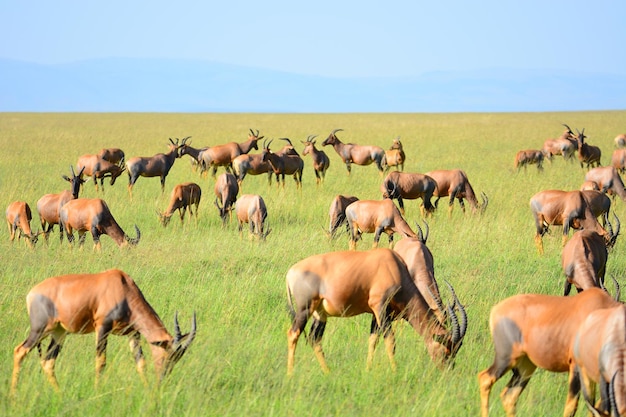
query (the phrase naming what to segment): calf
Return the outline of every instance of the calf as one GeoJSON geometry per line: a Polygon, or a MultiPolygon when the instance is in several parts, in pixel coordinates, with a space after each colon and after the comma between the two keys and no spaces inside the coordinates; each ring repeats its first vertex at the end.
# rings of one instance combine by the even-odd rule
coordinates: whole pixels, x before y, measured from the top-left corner
{"type": "Polygon", "coordinates": [[[340,226],[344,224],[347,226],[347,221],[345,212],[347,207],[352,203],[359,200],[357,197],[351,196],[337,195],[333,200],[330,205],[329,210],[329,226],[328,235],[331,239],[335,237],[336,233],[340,226]]]}
{"type": "Polygon", "coordinates": [[[103,183],[105,177],[111,177],[110,185],[113,186],[116,180],[125,170],[125,166],[121,166],[104,159],[98,155],[82,155],[78,160],[76,165],[83,175],[91,176],[97,192],[98,190],[98,178],[100,181],[100,185],[104,191],[103,183]]]}
{"type": "Polygon", "coordinates": [[[194,214],[192,207],[195,206],[195,218],[197,224],[198,214],[198,208],[201,198],[201,189],[198,184],[191,182],[186,182],[175,186],[171,192],[169,204],[165,212],[156,212],[163,227],[167,226],[174,212],[178,210],[180,215],[181,224],[184,224],[184,218],[187,208],[189,208],[191,218],[194,214]]]}

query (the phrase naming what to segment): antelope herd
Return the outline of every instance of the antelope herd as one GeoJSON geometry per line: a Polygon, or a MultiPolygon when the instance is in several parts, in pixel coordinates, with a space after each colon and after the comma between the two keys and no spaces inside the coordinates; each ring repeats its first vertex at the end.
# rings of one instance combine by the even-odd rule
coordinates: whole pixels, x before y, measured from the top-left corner
{"type": "MultiPolygon", "coordinates": [[[[308,256],[291,266],[286,273],[286,294],[292,319],[287,335],[287,374],[294,374],[296,345],[312,316],[312,323],[307,336],[323,372],[330,372],[321,344],[328,317],[350,317],[366,313],[372,315],[366,367],[371,368],[379,336],[383,336],[392,371],[396,370],[394,320],[404,319],[420,334],[432,360],[440,369],[453,363],[463,344],[468,325],[468,314],[452,285],[445,281],[452,300],[445,305],[434,272],[434,255],[426,244],[431,229],[426,221],[436,215],[439,199],[448,197],[448,219],[457,200],[464,215],[467,202],[473,215],[484,215],[490,198],[482,191],[480,201],[464,169],[440,169],[422,173],[404,171],[406,153],[398,135],[388,151],[378,146],[343,143],[336,135],[343,129],[333,129],[320,146],[332,146],[351,176],[353,165],[375,165],[381,177],[381,200],[361,199],[348,193],[337,195],[329,205],[329,227],[323,231],[331,240],[347,232],[349,249],[308,256]],[[426,234],[417,222],[413,229],[406,220],[403,200],[420,199],[426,234]],[[371,250],[355,251],[363,233],[375,233],[371,250]],[[377,248],[382,232],[389,235],[389,248],[377,248]],[[394,246],[393,233],[403,236],[394,246]]],[[[596,415],[626,415],[626,311],[618,299],[610,296],[604,285],[607,263],[620,231],[620,221],[613,212],[613,224],[608,215],[617,195],[626,202],[626,190],[620,175],[625,169],[626,135],[617,135],[611,165],[601,166],[601,148],[588,143],[585,130],[566,128],[558,138],[546,140],[540,148],[515,152],[514,169],[536,164],[540,176],[545,174],[544,160],[553,162],[557,155],[570,162],[578,152],[580,167],[587,170],[581,190],[546,189],[530,196],[530,212],[535,223],[535,244],[540,255],[544,254],[543,237],[554,226],[562,226],[561,265],[565,278],[563,295],[521,294],[503,300],[491,309],[489,324],[495,352],[493,364],[478,374],[481,415],[488,416],[490,391],[497,380],[510,370],[513,375],[500,396],[506,415],[515,415],[517,401],[537,367],[553,372],[569,372],[564,416],[574,416],[581,389],[588,408],[596,415]],[[599,401],[595,401],[595,385],[599,385],[599,401]],[[569,297],[572,285],[579,293],[569,297]]],[[[247,223],[250,237],[263,243],[270,233],[267,204],[260,193],[243,192],[246,175],[267,174],[270,187],[273,175],[279,188],[285,188],[285,175],[294,176],[296,191],[302,195],[305,161],[287,137],[283,148],[275,152],[270,149],[273,139],[264,139],[259,153],[260,131],[250,129],[247,141],[195,148],[190,146],[190,137],[169,141],[167,152],[148,157],[126,157],[119,147],[80,156],[71,177],[61,176],[70,183],[70,190],[43,196],[37,203],[41,232],[31,230],[32,213],[27,202],[14,200],[5,210],[10,240],[23,237],[32,249],[42,233],[47,244],[54,225],[59,224],[61,242],[65,234],[71,244],[77,230],[81,248],[87,232],[92,234],[95,250],[101,251],[100,237],[107,234],[118,246],[137,245],[142,235],[135,224],[136,238],[129,237],[118,224],[104,198],[78,198],[81,186],[91,178],[98,194],[108,176],[112,187],[122,173],[127,172],[129,199],[138,177],[160,177],[161,191],[176,160],[187,154],[203,176],[209,170],[214,183],[215,204],[224,229],[234,210],[240,235],[247,223]],[[219,166],[227,171],[217,177],[219,166]]],[[[29,351],[49,335],[52,340],[40,363],[51,384],[58,390],[54,364],[67,334],[96,332],[96,384],[105,365],[107,336],[113,334],[130,336],[130,345],[141,377],[145,366],[140,344],[141,334],[149,341],[159,379],[167,375],[196,338],[195,312],[189,334],[182,335],[176,318],[172,337],[130,276],[117,268],[94,274],[76,273],[48,278],[33,288],[26,297],[31,329],[27,339],[15,348],[11,393],[16,391],[22,362],[29,351]]],[[[157,211],[159,223],[165,227],[176,210],[183,226],[187,208],[198,226],[198,209],[202,193],[200,184],[190,181],[174,185],[166,211],[157,211]]],[[[313,133],[303,140],[302,156],[308,156],[317,187],[323,187],[331,165],[329,156],[317,146],[313,133]]]]}

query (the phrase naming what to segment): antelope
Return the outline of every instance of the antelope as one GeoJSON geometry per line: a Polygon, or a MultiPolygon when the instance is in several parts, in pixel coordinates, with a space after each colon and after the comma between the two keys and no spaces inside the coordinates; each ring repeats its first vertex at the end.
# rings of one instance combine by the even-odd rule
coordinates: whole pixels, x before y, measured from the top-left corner
{"type": "MultiPolygon", "coordinates": [[[[169,151],[166,153],[160,153],[150,157],[133,157],[126,162],[126,168],[129,178],[128,188],[129,194],[132,200],[132,189],[135,183],[140,176],[145,177],[160,177],[162,194],[164,191],[166,178],[176,159],[180,157],[179,150],[180,146],[178,137],[175,143],[170,137],[169,151]]],[[[186,143],[188,137],[182,139],[182,144],[186,143]]]]}
{"type": "Polygon", "coordinates": [[[483,191],[481,194],[482,203],[479,205],[477,198],[465,172],[459,169],[451,170],[438,170],[427,172],[426,175],[434,179],[437,185],[433,195],[437,198],[434,205],[437,207],[439,198],[449,196],[449,215],[451,215],[455,199],[457,199],[464,214],[465,212],[464,198],[468,201],[473,213],[477,212],[481,214],[486,210],[489,201],[487,196],[483,191]]]}
{"type": "Polygon", "coordinates": [[[107,161],[118,165],[123,166],[125,158],[125,154],[121,149],[117,148],[104,148],[96,155],[107,161]]]}
{"type": "Polygon", "coordinates": [[[387,354],[393,371],[396,367],[394,356],[395,340],[392,322],[399,318],[406,320],[423,337],[430,357],[439,366],[451,363],[461,346],[467,327],[467,316],[464,308],[454,293],[455,305],[459,312],[461,324],[453,306],[448,307],[452,325],[451,330],[437,319],[413,282],[405,264],[398,254],[385,247],[362,252],[344,251],[327,253],[308,257],[291,266],[286,275],[287,298],[293,322],[287,333],[288,345],[287,375],[293,375],[296,348],[299,337],[304,332],[308,319],[313,315],[313,322],[308,338],[313,346],[316,357],[324,373],[329,372],[321,344],[328,317],[350,317],[366,313],[373,314],[366,367],[371,368],[375,348],[380,334],[384,335],[387,354]]]}
{"type": "Polygon", "coordinates": [[[584,181],[581,186],[580,189],[581,191],[590,190],[600,191],[600,187],[598,185],[595,181],[584,181]]]}
{"type": "Polygon", "coordinates": [[[336,195],[332,201],[329,208],[329,229],[327,234],[331,239],[335,237],[336,233],[340,226],[344,224],[348,226],[345,212],[348,205],[354,202],[359,200],[356,196],[336,195]]]}
{"type": "Polygon", "coordinates": [[[622,200],[626,201],[626,192],[623,181],[615,168],[611,166],[604,167],[597,167],[588,171],[585,177],[585,181],[593,181],[597,183],[600,190],[605,193],[619,196],[622,200]]]}
{"type": "Polygon", "coordinates": [[[518,151],[516,155],[514,165],[518,173],[523,166],[525,172],[527,168],[527,165],[536,164],[539,172],[543,171],[544,151],[542,150],[527,149],[518,151]]]}
{"type": "Polygon", "coordinates": [[[607,195],[603,193],[598,190],[589,190],[581,190],[584,198],[589,206],[591,211],[596,218],[601,217],[602,219],[602,226],[605,227],[607,223],[608,218],[608,214],[610,210],[611,206],[611,199],[607,195]]]}
{"type": "MultiPolygon", "coordinates": [[[[624,324],[626,320],[626,308],[623,304],[614,307],[593,311],[580,326],[576,335],[573,348],[573,359],[570,369],[570,374],[579,375],[583,394],[588,404],[593,404],[595,400],[595,391],[596,383],[600,385],[601,400],[596,406],[592,406],[599,415],[626,416],[626,374],[625,370],[626,356],[626,333],[624,324]]],[[[575,391],[577,381],[571,381],[575,391]]]]}
{"type": "Polygon", "coordinates": [[[596,217],[592,211],[582,191],[545,190],[535,194],[530,200],[530,206],[535,222],[536,229],[535,242],[538,248],[539,254],[543,254],[542,236],[549,231],[549,225],[563,225],[563,231],[562,244],[565,246],[570,228],[595,230],[604,237],[607,233],[598,222],[596,217]]]}
{"type": "MultiPolygon", "coordinates": [[[[489,412],[489,394],[494,383],[510,370],[513,374],[500,396],[507,416],[515,416],[517,400],[529,382],[537,367],[553,372],[568,372],[572,358],[572,349],[577,331],[588,315],[595,310],[610,308],[621,304],[600,288],[591,288],[571,297],[567,297],[536,294],[521,294],[503,300],[491,309],[489,325],[495,350],[495,357],[491,366],[478,374],[481,402],[481,415],[487,417],[489,412]]],[[[574,416],[577,406],[578,392],[574,383],[575,376],[570,373],[569,378],[570,386],[563,416],[574,416]]]]}
{"type": "MultiPolygon", "coordinates": [[[[78,197],[82,185],[85,181],[81,178],[82,174],[82,169],[76,176],[73,166],[70,166],[72,176],[63,175],[62,178],[70,183],[70,189],[57,194],[46,194],[39,199],[37,203],[37,209],[39,216],[42,229],[46,243],[48,243],[49,234],[53,229],[55,224],[59,224],[59,212],[61,207],[67,202],[78,197]]],[[[61,228],[61,240],[63,237],[61,228]]]]}
{"type": "Polygon", "coordinates": [[[237,200],[235,204],[235,210],[238,221],[238,229],[241,236],[244,222],[249,224],[250,234],[264,241],[271,231],[271,228],[267,227],[265,223],[267,216],[267,209],[264,200],[260,195],[248,194],[242,194],[237,200]]]}
{"type": "Polygon", "coordinates": [[[201,160],[202,172],[211,169],[211,177],[215,178],[218,167],[223,166],[229,169],[231,168],[233,159],[242,154],[247,154],[253,149],[258,150],[257,142],[264,137],[259,135],[259,131],[257,129],[256,134],[251,128],[247,141],[240,143],[232,142],[211,147],[205,150],[201,154],[201,160]]]}
{"type": "Polygon", "coordinates": [[[23,235],[30,248],[34,248],[39,236],[42,232],[33,233],[31,229],[30,223],[32,219],[32,214],[28,203],[21,201],[17,201],[10,203],[6,210],[6,220],[10,235],[10,241],[13,242],[16,236],[17,229],[21,230],[17,235],[19,241],[23,235]]]}
{"type": "Polygon", "coordinates": [[[317,141],[313,140],[316,136],[310,135],[307,139],[307,141],[301,141],[305,146],[301,155],[306,156],[307,154],[311,154],[311,158],[313,162],[313,166],[316,179],[316,184],[320,185],[324,180],[326,172],[330,165],[330,161],[329,158],[323,150],[318,150],[315,145],[317,141]]]}
{"type": "Polygon", "coordinates": [[[266,144],[263,144],[263,150],[262,155],[263,161],[267,162],[274,173],[276,177],[277,185],[280,186],[281,182],[284,189],[285,183],[285,175],[293,175],[297,188],[301,190],[302,184],[302,172],[304,167],[304,163],[301,157],[297,154],[283,153],[273,153],[270,149],[270,145],[273,139],[266,144]]]}
{"type": "Polygon", "coordinates": [[[184,218],[187,209],[189,207],[190,217],[194,217],[193,206],[195,206],[195,213],[196,225],[198,218],[198,208],[201,198],[201,188],[198,184],[191,182],[186,182],[177,185],[173,188],[170,197],[170,202],[165,212],[156,212],[163,227],[167,226],[174,212],[178,210],[180,216],[181,224],[182,226],[184,223],[184,218]]]}
{"type": "Polygon", "coordinates": [[[240,187],[246,175],[253,175],[268,174],[268,183],[271,187],[272,174],[273,172],[268,162],[264,161],[262,154],[242,154],[235,158],[232,162],[233,171],[237,178],[237,181],[240,187]]]}
{"type": "Polygon", "coordinates": [[[85,239],[85,234],[89,231],[92,235],[94,243],[94,250],[101,251],[100,236],[104,234],[109,236],[116,242],[119,247],[129,244],[132,246],[138,245],[140,238],[140,229],[135,224],[136,238],[130,238],[122,229],[112,215],[105,201],[101,199],[90,199],[82,198],[80,199],[71,200],[61,207],[59,216],[60,220],[59,224],[61,229],[61,233],[66,232],[68,241],[72,245],[74,240],[73,231],[76,230],[79,236],[79,245],[82,249],[85,239]]]}
{"type": "Polygon", "coordinates": [[[626,147],[626,134],[619,134],[619,135],[615,137],[614,141],[615,145],[617,148],[621,148],[626,147]]]}
{"type": "Polygon", "coordinates": [[[239,186],[236,178],[232,173],[226,172],[218,177],[214,188],[214,192],[216,196],[215,204],[218,209],[220,217],[224,226],[228,217],[237,199],[237,195],[239,192],[239,186]]]}
{"type": "Polygon", "coordinates": [[[140,342],[140,336],[144,336],[150,345],[155,370],[160,380],[170,374],[174,366],[183,356],[195,338],[196,332],[196,316],[194,312],[190,333],[181,334],[176,313],[174,320],[175,336],[170,335],[158,315],[147,301],[139,288],[129,275],[119,269],[111,269],[102,272],[91,274],[73,274],[50,277],[33,287],[25,298],[30,319],[30,331],[28,337],[14,349],[14,364],[12,376],[11,395],[15,394],[18,382],[21,365],[27,354],[36,346],[39,350],[43,340],[50,335],[51,341],[46,352],[41,357],[41,365],[49,381],[56,391],[60,390],[55,373],[55,363],[62,347],[65,337],[69,334],[79,334],[96,333],[96,387],[106,364],[107,337],[111,334],[130,337],[130,349],[134,356],[137,370],[144,382],[145,361],[140,342]]]}
{"type": "Polygon", "coordinates": [[[597,167],[601,165],[601,151],[599,147],[595,146],[589,145],[584,141],[586,137],[584,134],[584,128],[582,132],[577,130],[578,135],[576,137],[578,148],[578,160],[579,158],[581,169],[585,163],[588,170],[592,167],[596,166],[597,167]]]}
{"type": "Polygon", "coordinates": [[[346,166],[349,176],[351,173],[351,164],[366,166],[375,163],[379,172],[383,173],[386,165],[385,156],[385,152],[381,147],[364,145],[358,145],[350,143],[344,144],[337,138],[336,133],[344,129],[334,129],[329,135],[327,139],[322,142],[322,146],[332,145],[337,154],[338,154],[346,166]]]}
{"type": "Polygon", "coordinates": [[[378,243],[383,232],[387,234],[389,238],[389,245],[393,247],[393,234],[398,233],[406,237],[416,237],[416,234],[404,219],[392,200],[388,199],[382,200],[359,200],[348,205],[345,212],[351,236],[349,244],[351,250],[356,250],[357,243],[363,233],[375,233],[373,248],[378,247],[378,243]]]}
{"type": "Polygon", "coordinates": [[[406,159],[405,154],[402,143],[400,141],[400,136],[394,139],[391,147],[385,153],[386,166],[385,171],[389,169],[392,166],[396,167],[396,171],[397,170],[404,171],[404,164],[406,159]]]}
{"type": "Polygon", "coordinates": [[[400,212],[404,215],[405,211],[404,208],[403,199],[415,199],[422,198],[422,203],[419,207],[423,217],[426,214],[432,214],[435,208],[430,201],[437,188],[437,182],[431,177],[427,175],[416,173],[403,173],[395,171],[388,174],[383,181],[380,188],[384,198],[397,199],[400,208],[400,212]]]}
{"type": "Polygon", "coordinates": [[[611,166],[613,166],[620,174],[624,174],[626,170],[626,149],[621,148],[613,151],[611,162],[611,166]]]}
{"type": "Polygon", "coordinates": [[[565,161],[572,159],[577,149],[577,143],[574,135],[568,125],[562,124],[566,128],[558,139],[547,139],[544,143],[542,150],[545,156],[548,160],[552,161],[553,156],[558,155],[562,155],[565,161]]]}
{"type": "Polygon", "coordinates": [[[180,145],[179,154],[180,158],[185,155],[189,155],[192,161],[192,169],[196,172],[200,165],[202,158],[201,159],[202,152],[207,151],[208,147],[199,148],[195,148],[190,145],[191,141],[188,141],[180,145]]]}
{"type": "Polygon", "coordinates": [[[98,179],[100,179],[100,185],[104,192],[104,178],[108,176],[111,178],[110,183],[111,187],[115,183],[116,179],[125,171],[126,167],[118,165],[104,159],[98,155],[90,155],[89,154],[80,156],[76,164],[77,169],[82,171],[83,175],[91,176],[97,192],[98,190],[98,179]]]}

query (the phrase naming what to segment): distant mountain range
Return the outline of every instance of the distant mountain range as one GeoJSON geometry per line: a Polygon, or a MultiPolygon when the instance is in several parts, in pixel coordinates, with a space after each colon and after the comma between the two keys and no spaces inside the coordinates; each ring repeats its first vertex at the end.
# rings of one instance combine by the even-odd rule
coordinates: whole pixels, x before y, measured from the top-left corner
{"type": "Polygon", "coordinates": [[[305,113],[370,112],[480,112],[609,110],[626,109],[626,76],[570,71],[497,69],[479,71],[439,72],[412,77],[366,78],[336,78],[306,75],[201,61],[156,59],[111,59],[83,61],[61,65],[43,65],[0,59],[0,111],[35,112],[282,112],[305,113]]]}

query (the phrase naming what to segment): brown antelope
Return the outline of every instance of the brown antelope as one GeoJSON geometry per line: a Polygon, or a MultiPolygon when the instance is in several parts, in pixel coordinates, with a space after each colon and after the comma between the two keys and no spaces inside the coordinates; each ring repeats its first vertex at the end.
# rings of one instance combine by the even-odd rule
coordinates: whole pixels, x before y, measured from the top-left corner
{"type": "Polygon", "coordinates": [[[600,188],[598,184],[594,181],[584,181],[581,186],[580,189],[581,191],[590,190],[600,191],[600,188]]]}
{"type": "Polygon", "coordinates": [[[606,166],[604,167],[597,167],[588,171],[585,177],[585,181],[593,181],[597,183],[600,190],[605,193],[613,195],[618,195],[622,200],[626,201],[626,192],[623,181],[615,168],[611,166],[606,166]]]}
{"type": "Polygon", "coordinates": [[[249,224],[250,235],[255,236],[264,241],[271,231],[268,224],[266,228],[267,209],[263,199],[260,195],[246,194],[242,194],[237,200],[235,204],[235,210],[238,221],[238,229],[241,236],[242,234],[244,222],[249,224]]]}
{"type": "Polygon", "coordinates": [[[96,155],[107,161],[120,166],[124,166],[125,154],[121,149],[117,148],[104,148],[96,155]]]}
{"type": "Polygon", "coordinates": [[[116,180],[125,170],[125,166],[121,166],[104,159],[98,155],[90,155],[88,154],[80,156],[76,164],[78,170],[82,171],[82,175],[91,176],[97,192],[98,190],[98,179],[100,179],[100,186],[104,192],[104,187],[103,185],[105,177],[110,177],[110,185],[113,186],[116,180]]]}
{"type": "Polygon", "coordinates": [[[619,134],[619,135],[615,137],[614,141],[615,145],[617,148],[621,148],[626,147],[626,134],[619,134]]]}
{"type": "Polygon", "coordinates": [[[538,171],[543,171],[544,151],[542,150],[535,150],[529,149],[527,150],[520,150],[516,155],[514,165],[518,172],[523,167],[526,172],[527,165],[536,164],[538,171]]]}
{"type": "Polygon", "coordinates": [[[344,129],[334,129],[329,135],[327,139],[322,142],[322,146],[332,145],[336,152],[340,157],[346,166],[349,176],[351,172],[351,165],[352,163],[363,166],[369,165],[375,163],[379,172],[383,173],[386,165],[385,156],[385,152],[380,146],[358,145],[350,143],[344,144],[337,138],[336,133],[344,129]]]}
{"type": "Polygon", "coordinates": [[[345,211],[348,205],[354,202],[360,200],[354,196],[337,195],[332,201],[329,207],[329,229],[327,235],[332,239],[335,237],[336,233],[340,226],[345,224],[347,227],[347,221],[345,211]]]}
{"type": "Polygon", "coordinates": [[[482,203],[479,205],[477,198],[465,172],[459,169],[451,170],[438,170],[427,172],[426,175],[434,179],[437,184],[437,187],[433,194],[437,198],[434,204],[437,208],[439,199],[443,197],[449,196],[449,215],[451,215],[455,199],[457,199],[464,214],[465,210],[464,198],[468,201],[473,213],[477,212],[481,214],[486,210],[489,201],[487,195],[483,192],[481,195],[482,203]]]}
{"type": "Polygon", "coordinates": [[[422,203],[420,209],[422,216],[432,213],[435,209],[431,202],[431,199],[437,188],[437,183],[433,178],[427,175],[416,173],[405,173],[396,171],[388,173],[382,183],[380,189],[384,198],[397,199],[402,214],[405,214],[403,199],[415,199],[422,198],[422,203]]]}
{"type": "MultiPolygon", "coordinates": [[[[489,412],[489,395],[494,383],[510,370],[513,374],[500,396],[507,416],[515,416],[517,400],[529,382],[537,367],[553,372],[568,372],[572,358],[572,348],[577,330],[589,314],[595,310],[614,307],[620,304],[600,288],[591,288],[571,297],[566,297],[535,294],[523,294],[507,298],[493,307],[490,314],[489,325],[495,351],[495,357],[491,366],[478,374],[481,402],[481,415],[487,417],[489,412]]],[[[578,391],[572,381],[576,376],[569,374],[570,387],[563,416],[574,416],[577,407],[578,391]]]]}
{"type": "Polygon", "coordinates": [[[565,161],[570,160],[575,156],[577,148],[577,142],[574,135],[569,126],[563,124],[566,128],[561,135],[561,136],[555,139],[547,139],[544,143],[542,150],[546,158],[551,161],[555,155],[562,155],[565,161]]]}
{"type": "MultiPolygon", "coordinates": [[[[132,188],[139,177],[160,177],[161,187],[162,192],[164,192],[166,178],[176,159],[180,157],[179,150],[180,146],[178,137],[174,143],[174,141],[170,138],[169,152],[165,153],[160,153],[150,157],[133,157],[126,162],[126,168],[129,178],[128,188],[129,194],[132,200],[132,188]]],[[[181,139],[183,145],[189,137],[181,139]]]]}
{"type": "Polygon", "coordinates": [[[268,183],[271,187],[272,175],[273,172],[268,162],[264,161],[262,154],[244,154],[233,159],[232,163],[233,171],[237,178],[237,181],[240,187],[246,175],[253,175],[268,174],[268,183]]]}
{"type": "Polygon", "coordinates": [[[262,155],[263,161],[267,162],[275,175],[278,187],[282,184],[283,189],[285,185],[285,175],[292,175],[296,183],[296,188],[301,189],[302,185],[302,174],[304,166],[304,162],[300,156],[289,152],[289,147],[282,152],[276,153],[271,152],[270,145],[273,139],[266,144],[263,144],[263,150],[262,155]]]}
{"type": "Polygon", "coordinates": [[[603,236],[607,236],[607,233],[598,222],[596,217],[592,211],[583,192],[579,191],[544,190],[534,195],[530,200],[530,207],[535,221],[536,231],[535,240],[539,253],[543,255],[543,249],[542,236],[548,232],[551,225],[563,225],[563,232],[562,243],[564,247],[565,245],[570,228],[594,230],[603,236]]]}
{"type": "Polygon", "coordinates": [[[58,391],[59,387],[55,374],[55,363],[67,334],[77,334],[96,333],[96,386],[106,364],[107,337],[111,334],[130,337],[130,346],[135,358],[137,371],[144,380],[145,362],[139,338],[144,335],[150,346],[156,372],[160,380],[166,377],[188,349],[196,336],[196,317],[194,313],[190,332],[182,336],[176,315],[174,320],[175,336],[170,335],[158,315],[146,300],[140,289],[129,275],[117,268],[98,273],[92,274],[74,274],[51,277],[33,287],[26,297],[27,310],[30,318],[30,332],[26,340],[15,347],[11,391],[12,395],[16,391],[21,365],[26,355],[36,346],[39,350],[43,340],[50,335],[51,341],[46,351],[40,354],[42,367],[50,383],[58,391]]]}
{"type": "Polygon", "coordinates": [[[381,248],[363,252],[343,251],[315,255],[304,259],[293,265],[286,274],[287,296],[293,322],[287,333],[288,341],[288,358],[287,369],[289,376],[293,373],[296,347],[300,335],[304,332],[308,319],[313,315],[313,323],[308,337],[314,349],[315,355],[323,371],[329,372],[322,348],[321,343],[328,317],[350,317],[366,313],[373,315],[367,359],[367,369],[371,366],[376,345],[380,334],[384,336],[388,356],[392,370],[396,369],[394,356],[395,340],[392,322],[399,318],[406,320],[423,337],[429,354],[434,362],[439,366],[452,362],[461,346],[467,327],[467,316],[463,307],[454,293],[456,307],[460,312],[461,324],[452,306],[448,310],[453,328],[449,329],[433,313],[413,282],[405,264],[398,254],[388,249],[381,248]]]}
{"type": "Polygon", "coordinates": [[[390,198],[382,200],[360,200],[350,204],[346,209],[346,217],[351,236],[349,245],[351,250],[356,250],[357,243],[361,238],[362,233],[375,233],[373,247],[377,248],[382,232],[386,233],[389,238],[389,245],[393,246],[393,234],[398,233],[405,237],[415,237],[417,236],[402,216],[399,210],[390,198]]]}
{"type": "Polygon", "coordinates": [[[190,218],[194,216],[193,206],[195,206],[195,213],[196,225],[198,218],[198,208],[201,198],[201,188],[198,184],[191,182],[187,182],[176,185],[171,192],[169,204],[165,212],[156,212],[163,227],[167,226],[174,212],[178,210],[180,215],[181,225],[184,224],[184,217],[188,207],[190,214],[190,218]]]}
{"type": "Polygon", "coordinates": [[[582,169],[585,163],[588,170],[595,166],[597,167],[601,165],[601,151],[599,147],[590,145],[585,142],[584,127],[581,133],[577,129],[577,137],[576,135],[578,153],[578,157],[582,169]]]}
{"type": "Polygon", "coordinates": [[[28,203],[21,201],[17,201],[10,203],[6,210],[6,219],[10,235],[10,241],[13,242],[17,234],[18,240],[23,236],[24,236],[30,248],[34,248],[35,245],[41,232],[33,233],[31,229],[30,223],[32,219],[32,213],[28,203]],[[19,228],[19,235],[16,233],[19,228]]]}
{"type": "Polygon", "coordinates": [[[620,174],[624,174],[626,170],[626,149],[621,148],[614,150],[612,155],[611,164],[620,174]]]}
{"type": "Polygon", "coordinates": [[[315,145],[317,141],[313,140],[316,136],[310,135],[307,139],[307,141],[301,141],[305,146],[302,152],[302,155],[305,156],[310,153],[316,178],[316,184],[320,185],[324,180],[326,172],[330,165],[330,161],[329,158],[323,150],[318,150],[315,145]]]}
{"type": "Polygon", "coordinates": [[[121,247],[127,244],[134,246],[138,244],[140,239],[140,229],[135,224],[136,238],[130,238],[122,229],[112,215],[105,201],[101,199],[88,199],[82,198],[80,199],[71,200],[61,207],[59,216],[60,220],[59,224],[62,232],[66,232],[69,243],[72,244],[74,239],[73,231],[76,230],[79,236],[79,246],[82,247],[84,243],[86,233],[91,232],[94,243],[94,250],[101,251],[100,236],[104,234],[110,237],[121,247]]]}
{"type": "Polygon", "coordinates": [[[229,169],[231,168],[233,159],[242,154],[247,154],[253,149],[258,150],[257,142],[264,137],[259,135],[259,131],[257,129],[256,134],[251,128],[247,141],[240,143],[232,142],[220,145],[210,147],[200,153],[202,171],[206,171],[210,169],[212,177],[215,178],[218,167],[223,166],[229,169]]]}
{"type": "Polygon", "coordinates": [[[406,160],[405,153],[403,150],[403,146],[400,140],[399,136],[393,140],[392,146],[385,152],[385,156],[386,164],[385,171],[387,171],[390,167],[394,166],[397,170],[404,171],[404,164],[406,160]]]}
{"type": "Polygon", "coordinates": [[[611,199],[607,195],[603,193],[598,190],[593,190],[590,189],[586,190],[581,190],[584,198],[589,206],[591,211],[596,218],[602,217],[602,226],[605,227],[607,223],[608,219],[608,214],[610,210],[611,206],[611,199]]]}
{"type": "Polygon", "coordinates": [[[190,147],[191,141],[187,141],[181,145],[179,151],[179,156],[181,157],[185,155],[189,155],[192,161],[192,170],[197,171],[200,166],[201,160],[201,154],[208,149],[208,147],[198,148],[190,147]]]}
{"type": "MultiPolygon", "coordinates": [[[[570,367],[570,373],[580,376],[580,382],[583,394],[588,404],[593,404],[595,400],[595,386],[599,384],[601,397],[599,403],[593,407],[596,411],[595,415],[616,416],[626,416],[626,329],[624,325],[626,321],[626,308],[623,304],[614,307],[598,310],[591,313],[579,328],[575,338],[573,349],[573,360],[570,367]]],[[[579,381],[569,381],[574,384],[579,381]]],[[[579,387],[575,385],[574,390],[579,387]]]]}
{"type": "Polygon", "coordinates": [[[218,209],[222,224],[226,225],[227,217],[232,214],[232,210],[237,199],[237,195],[239,192],[239,186],[236,177],[231,173],[225,172],[218,177],[214,187],[214,192],[216,196],[215,204],[218,209]]]}
{"type": "MultiPolygon", "coordinates": [[[[37,203],[37,209],[39,216],[42,229],[46,243],[48,242],[49,234],[53,229],[55,224],[59,224],[59,212],[61,207],[67,202],[78,197],[82,185],[85,181],[81,179],[82,171],[79,171],[78,175],[75,174],[73,166],[70,166],[72,177],[64,175],[61,177],[70,183],[70,189],[57,194],[47,194],[41,197],[37,203]]],[[[63,231],[61,230],[60,238],[63,239],[63,231]]]]}

